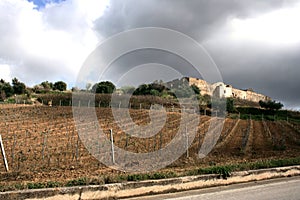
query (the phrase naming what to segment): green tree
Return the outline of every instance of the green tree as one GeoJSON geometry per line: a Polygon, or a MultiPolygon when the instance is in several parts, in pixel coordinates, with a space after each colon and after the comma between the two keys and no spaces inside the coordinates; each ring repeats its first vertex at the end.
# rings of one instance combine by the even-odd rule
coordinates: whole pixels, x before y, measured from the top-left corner
{"type": "Polygon", "coordinates": [[[3,101],[8,97],[12,96],[13,94],[13,87],[11,86],[9,82],[5,82],[2,78],[0,81],[0,100],[3,101]]]}
{"type": "Polygon", "coordinates": [[[210,105],[211,105],[211,96],[207,94],[202,95],[204,96],[201,95],[199,99],[199,103],[202,107],[206,107],[210,105]]]}
{"type": "Polygon", "coordinates": [[[159,91],[155,89],[151,89],[150,91],[150,95],[156,96],[160,96],[160,92],[159,91]]]}
{"type": "Polygon", "coordinates": [[[190,86],[195,94],[199,95],[200,94],[200,90],[199,87],[194,84],[190,86]]]}
{"type": "Polygon", "coordinates": [[[259,103],[260,107],[262,108],[266,108],[267,107],[267,103],[264,101],[260,100],[259,103]]]}
{"type": "Polygon", "coordinates": [[[273,102],[273,107],[275,110],[279,110],[283,108],[283,104],[280,102],[273,102]]]}
{"type": "Polygon", "coordinates": [[[53,84],[52,82],[44,81],[43,82],[39,84],[34,86],[33,89],[34,92],[37,93],[46,93],[52,90],[53,90],[53,84]]]}
{"type": "Polygon", "coordinates": [[[96,93],[111,94],[113,93],[116,88],[114,84],[112,82],[108,81],[101,81],[103,82],[96,83],[92,88],[92,92],[96,93]]]}
{"type": "Polygon", "coordinates": [[[172,92],[174,95],[172,96],[176,96],[178,98],[189,98],[196,95],[199,99],[200,97],[200,89],[195,85],[191,85],[191,86],[187,83],[183,82],[177,87],[173,87],[172,92]]]}
{"type": "Polygon", "coordinates": [[[9,82],[5,82],[2,78],[0,81],[0,91],[2,100],[6,100],[4,99],[11,96],[14,94],[13,88],[10,84],[9,82]]]}
{"type": "Polygon", "coordinates": [[[26,85],[18,80],[17,78],[13,78],[12,80],[13,90],[15,94],[25,94],[26,90],[26,85]]]}
{"type": "Polygon", "coordinates": [[[138,87],[134,92],[133,95],[146,95],[163,96],[167,90],[168,91],[170,90],[160,81],[155,81],[155,82],[148,84],[143,84],[138,87]]]}
{"type": "Polygon", "coordinates": [[[234,99],[232,98],[227,98],[226,101],[226,108],[227,112],[231,113],[235,111],[234,104],[234,99]]]}
{"type": "Polygon", "coordinates": [[[56,81],[58,82],[55,82],[53,86],[53,90],[65,91],[67,88],[67,84],[65,82],[61,81],[56,81]]]}
{"type": "Polygon", "coordinates": [[[151,90],[148,84],[144,84],[140,85],[134,92],[133,95],[150,95],[150,90],[151,90]]]}
{"type": "Polygon", "coordinates": [[[42,87],[46,90],[52,90],[53,88],[53,83],[52,82],[44,81],[39,85],[44,86],[42,87]]]}
{"type": "Polygon", "coordinates": [[[278,110],[282,108],[283,106],[284,105],[280,102],[272,101],[270,100],[265,102],[265,101],[260,100],[259,103],[262,109],[263,108],[270,110],[278,110]]]}
{"type": "Polygon", "coordinates": [[[3,89],[2,91],[0,88],[0,101],[4,101],[6,99],[6,95],[3,89]]]}

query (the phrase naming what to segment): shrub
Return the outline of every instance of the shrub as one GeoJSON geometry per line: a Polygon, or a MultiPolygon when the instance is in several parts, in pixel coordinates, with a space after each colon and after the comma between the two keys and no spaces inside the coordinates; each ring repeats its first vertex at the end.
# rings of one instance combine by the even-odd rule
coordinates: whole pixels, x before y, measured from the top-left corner
{"type": "Polygon", "coordinates": [[[87,178],[83,177],[84,178],[80,178],[68,181],[66,184],[66,186],[70,187],[71,186],[76,186],[87,185],[88,183],[87,182],[87,178]]]}
{"type": "Polygon", "coordinates": [[[46,187],[44,183],[28,183],[27,186],[28,189],[38,189],[45,188],[46,187]]]}

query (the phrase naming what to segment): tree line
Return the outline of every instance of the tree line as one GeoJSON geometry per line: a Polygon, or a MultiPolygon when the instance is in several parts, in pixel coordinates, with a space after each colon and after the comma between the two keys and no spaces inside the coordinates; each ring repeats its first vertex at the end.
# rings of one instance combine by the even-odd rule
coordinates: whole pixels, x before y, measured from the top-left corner
{"type": "Polygon", "coordinates": [[[155,81],[152,83],[146,84],[142,84],[136,88],[132,86],[124,86],[118,89],[116,89],[116,87],[112,82],[108,81],[103,81],[92,85],[87,83],[86,90],[87,91],[100,94],[111,94],[115,91],[116,91],[121,94],[144,95],[149,95],[161,97],[166,97],[189,98],[195,95],[198,96],[200,95],[200,89],[195,85],[191,85],[191,86],[186,83],[182,82],[181,84],[175,85],[170,86],[170,84],[162,82],[163,81],[155,81]]]}
{"type": "Polygon", "coordinates": [[[268,100],[270,101],[259,101],[259,105],[262,106],[260,107],[268,110],[280,110],[283,106],[283,104],[279,102],[268,100]]]}
{"type": "Polygon", "coordinates": [[[42,93],[46,93],[52,91],[64,91],[68,88],[66,83],[62,81],[58,81],[54,83],[46,81],[43,82],[37,85],[36,85],[32,88],[27,87],[24,83],[15,78],[12,79],[12,84],[11,84],[2,79],[0,81],[0,101],[3,101],[10,97],[11,97],[15,95],[25,95],[30,96],[31,93],[38,93],[36,94],[42,93]]]}
{"type": "MultiPolygon", "coordinates": [[[[93,85],[89,83],[87,84],[85,89],[81,89],[82,91],[100,94],[111,94],[116,91],[120,94],[125,94],[139,96],[154,96],[163,98],[167,99],[180,98],[191,98],[195,97],[199,100],[199,104],[205,107],[211,108],[212,103],[217,107],[223,103],[221,102],[225,102],[227,112],[236,112],[233,98],[227,98],[216,100],[212,100],[210,96],[206,95],[202,96],[199,88],[195,85],[190,85],[182,79],[183,80],[176,80],[169,82],[165,83],[162,81],[154,81],[153,83],[145,84],[141,85],[136,88],[132,86],[124,86],[118,89],[116,87],[112,82],[108,81],[102,81],[97,83],[93,85]]],[[[45,94],[50,93],[53,91],[67,91],[67,84],[62,81],[58,81],[54,83],[48,81],[44,81],[38,84],[31,88],[27,87],[24,83],[20,81],[16,78],[12,78],[12,84],[5,82],[2,78],[0,81],[0,101],[3,101],[8,98],[14,95],[26,95],[30,96],[31,93],[40,94],[45,94]]],[[[258,101],[261,108],[269,110],[278,110],[282,108],[283,104],[279,102],[273,101],[258,101]]],[[[80,89],[76,88],[72,88],[72,91],[76,91],[80,89]]]]}

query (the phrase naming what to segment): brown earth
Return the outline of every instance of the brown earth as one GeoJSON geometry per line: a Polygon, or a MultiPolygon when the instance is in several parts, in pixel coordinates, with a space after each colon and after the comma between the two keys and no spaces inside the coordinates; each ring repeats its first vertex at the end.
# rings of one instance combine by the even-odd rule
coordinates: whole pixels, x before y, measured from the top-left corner
{"type": "MultiPolygon", "coordinates": [[[[78,135],[73,118],[72,107],[23,106],[0,106],[0,130],[10,170],[6,172],[3,162],[0,162],[0,185],[14,184],[18,183],[55,181],[65,183],[69,180],[77,179],[81,177],[88,177],[96,179],[100,177],[119,174],[124,174],[124,172],[113,170],[103,165],[89,153],[83,145],[78,135]]],[[[242,120],[226,118],[218,143],[209,155],[202,159],[197,156],[211,120],[210,116],[201,116],[196,135],[189,149],[189,158],[184,154],[176,161],[160,171],[174,171],[179,173],[188,169],[203,167],[213,165],[239,163],[274,158],[287,158],[300,156],[300,136],[298,126],[283,121],[269,122],[242,120]]],[[[109,138],[109,129],[113,129],[115,145],[128,151],[139,153],[153,152],[165,147],[174,139],[179,128],[182,113],[176,112],[168,112],[166,122],[162,129],[154,137],[144,138],[130,137],[116,124],[110,108],[95,108],[100,126],[109,138]]],[[[131,119],[138,125],[145,125],[150,123],[149,110],[137,110],[130,110],[131,119]]],[[[191,113],[192,117],[187,123],[187,127],[195,122],[199,115],[191,113]]],[[[79,128],[88,130],[92,129],[92,124],[85,124],[79,128]]],[[[123,125],[127,123],[126,127],[130,128],[129,123],[124,117],[123,125]]],[[[158,113],[156,118],[160,119],[162,115],[158,113]]]]}

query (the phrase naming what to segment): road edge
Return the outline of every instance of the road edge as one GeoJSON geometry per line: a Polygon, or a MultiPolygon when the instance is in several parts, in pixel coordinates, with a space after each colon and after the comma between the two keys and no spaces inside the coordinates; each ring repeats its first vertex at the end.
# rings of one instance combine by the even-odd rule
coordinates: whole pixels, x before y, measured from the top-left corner
{"type": "Polygon", "coordinates": [[[295,166],[284,167],[254,170],[233,172],[230,177],[223,179],[219,174],[202,175],[181,177],[157,180],[150,180],[134,182],[118,183],[102,185],[55,188],[39,189],[14,191],[4,192],[0,193],[0,200],[36,200],[40,199],[49,200],[57,200],[66,199],[70,200],[113,199],[125,198],[167,193],[199,189],[218,186],[222,186],[240,183],[285,177],[298,176],[300,175],[300,165],[295,166]]]}

